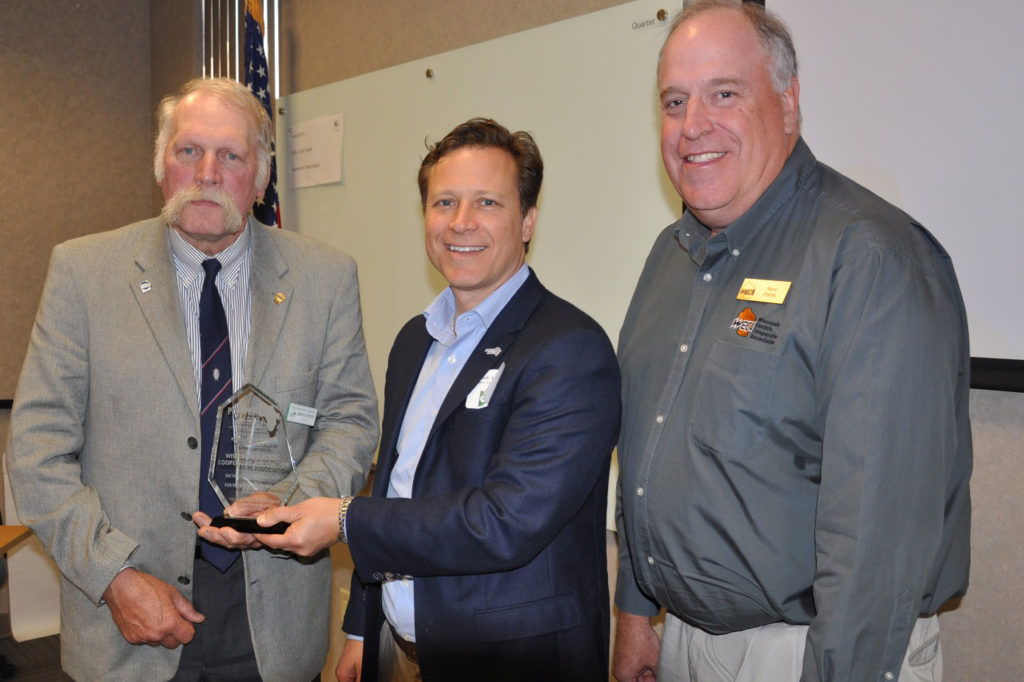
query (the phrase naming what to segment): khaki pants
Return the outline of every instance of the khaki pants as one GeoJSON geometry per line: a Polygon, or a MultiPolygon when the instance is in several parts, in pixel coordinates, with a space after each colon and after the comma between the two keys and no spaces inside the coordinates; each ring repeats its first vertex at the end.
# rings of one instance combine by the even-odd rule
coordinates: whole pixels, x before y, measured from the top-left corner
{"type": "MultiPolygon", "coordinates": [[[[774,624],[723,635],[711,635],[667,613],[665,623],[657,678],[659,682],[798,682],[801,676],[805,644],[808,626],[774,624]]],[[[939,628],[937,616],[919,618],[912,632],[907,652],[897,678],[902,682],[942,682],[942,659],[939,641],[939,628]]]]}
{"type": "Polygon", "coordinates": [[[380,637],[379,660],[379,679],[383,682],[421,682],[420,670],[418,664],[410,660],[398,647],[395,642],[390,628],[385,621],[380,637]]]}

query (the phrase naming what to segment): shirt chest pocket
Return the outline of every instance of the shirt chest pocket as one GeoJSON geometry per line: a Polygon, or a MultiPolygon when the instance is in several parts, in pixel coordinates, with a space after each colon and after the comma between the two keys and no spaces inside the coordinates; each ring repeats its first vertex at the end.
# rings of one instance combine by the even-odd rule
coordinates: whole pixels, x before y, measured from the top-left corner
{"type": "Polygon", "coordinates": [[[690,437],[703,450],[723,458],[740,459],[751,457],[760,450],[764,442],[767,428],[775,412],[773,391],[780,358],[773,354],[716,341],[706,361],[696,392],[692,397],[694,404],[691,414],[690,437]]]}

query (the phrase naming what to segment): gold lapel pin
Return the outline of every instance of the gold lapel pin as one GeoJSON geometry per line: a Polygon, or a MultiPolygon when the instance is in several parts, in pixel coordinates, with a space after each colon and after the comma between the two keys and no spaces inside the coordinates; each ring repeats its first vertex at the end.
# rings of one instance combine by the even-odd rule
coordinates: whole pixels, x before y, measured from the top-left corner
{"type": "Polygon", "coordinates": [[[286,299],[286,296],[281,292],[279,292],[275,294],[274,299],[275,304],[279,304],[283,303],[286,299]]]}

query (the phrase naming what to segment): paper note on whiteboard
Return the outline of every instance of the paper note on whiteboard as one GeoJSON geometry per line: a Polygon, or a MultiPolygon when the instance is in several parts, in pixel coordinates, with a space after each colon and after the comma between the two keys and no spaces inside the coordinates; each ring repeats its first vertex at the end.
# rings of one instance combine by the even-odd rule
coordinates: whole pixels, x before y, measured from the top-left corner
{"type": "Polygon", "coordinates": [[[291,188],[299,188],[341,181],[341,168],[343,133],[343,114],[337,114],[293,125],[288,128],[290,154],[289,163],[289,180],[291,188]]]}

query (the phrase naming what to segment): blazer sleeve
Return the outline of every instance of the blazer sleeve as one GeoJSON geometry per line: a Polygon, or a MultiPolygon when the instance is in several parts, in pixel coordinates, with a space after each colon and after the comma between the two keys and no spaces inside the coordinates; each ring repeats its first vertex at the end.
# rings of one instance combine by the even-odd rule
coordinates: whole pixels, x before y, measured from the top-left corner
{"type": "Polygon", "coordinates": [[[348,537],[356,569],[364,582],[379,582],[385,572],[416,576],[475,574],[507,570],[522,566],[538,555],[581,509],[608,463],[618,430],[620,411],[620,383],[617,363],[608,338],[596,325],[554,332],[542,339],[517,338],[516,345],[526,344],[503,375],[489,407],[482,410],[457,410],[427,444],[431,457],[441,461],[447,453],[468,448],[488,463],[479,483],[404,499],[356,498],[348,511],[348,537]],[[461,436],[453,436],[459,419],[476,421],[476,430],[461,427],[461,436]],[[511,393],[501,408],[494,407],[503,382],[511,393]],[[503,409],[489,417],[486,410],[503,409]]]}
{"type": "Polygon", "coordinates": [[[366,598],[366,590],[357,574],[353,572],[351,580],[349,598],[342,622],[342,630],[348,635],[353,635],[359,637],[365,637],[365,626],[367,609],[366,598]]]}
{"type": "Polygon", "coordinates": [[[66,247],[55,247],[14,402],[7,455],[11,484],[20,517],[36,533],[65,576],[98,605],[106,588],[139,543],[112,525],[103,510],[97,492],[83,483],[79,456],[84,446],[89,379],[88,319],[66,247]]]}

